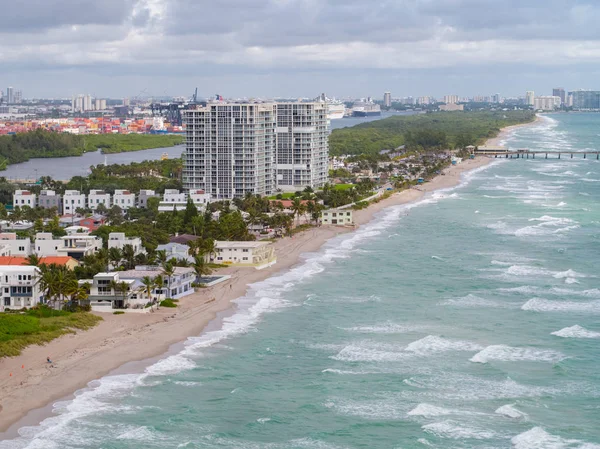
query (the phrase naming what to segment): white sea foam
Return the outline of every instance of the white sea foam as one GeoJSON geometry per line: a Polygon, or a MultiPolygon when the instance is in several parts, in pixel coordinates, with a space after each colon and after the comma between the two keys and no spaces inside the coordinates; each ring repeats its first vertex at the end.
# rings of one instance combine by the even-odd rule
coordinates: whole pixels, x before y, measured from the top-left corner
{"type": "Polygon", "coordinates": [[[569,270],[562,272],[558,272],[553,275],[553,277],[558,279],[569,278],[583,278],[587,275],[580,273],[570,269],[569,270]]]}
{"type": "Polygon", "coordinates": [[[522,420],[527,418],[528,416],[527,414],[515,408],[515,404],[509,404],[502,406],[495,410],[495,413],[509,418],[514,419],[522,420]]]}
{"type": "Polygon", "coordinates": [[[568,338],[585,338],[589,339],[594,338],[600,338],[600,332],[591,331],[584,328],[578,325],[575,325],[570,327],[564,328],[558,331],[552,332],[551,334],[559,337],[568,338]]]}
{"type": "Polygon", "coordinates": [[[540,427],[535,427],[510,439],[515,449],[600,449],[600,445],[587,443],[574,439],[566,439],[559,436],[550,434],[540,427]]]}
{"type": "Polygon", "coordinates": [[[356,416],[366,419],[385,420],[401,420],[406,418],[407,408],[408,404],[404,404],[393,398],[369,400],[370,401],[362,401],[343,399],[333,399],[325,403],[324,406],[334,410],[341,415],[356,416]]]}
{"type": "Polygon", "coordinates": [[[532,298],[521,307],[522,310],[541,312],[565,312],[588,313],[593,313],[595,314],[600,313],[600,301],[583,302],[565,301],[554,301],[541,298],[532,298]]]}
{"type": "Polygon", "coordinates": [[[430,335],[411,343],[404,350],[410,352],[420,355],[425,356],[441,352],[454,351],[476,351],[483,348],[479,345],[468,341],[452,340],[447,339],[437,336],[430,335]]]}
{"type": "Polygon", "coordinates": [[[514,276],[534,277],[541,276],[545,276],[552,275],[552,272],[548,270],[543,268],[525,265],[511,265],[505,272],[507,275],[514,276]]]}
{"type": "Polygon", "coordinates": [[[386,323],[377,324],[369,326],[360,326],[345,328],[343,329],[349,332],[372,334],[400,334],[413,332],[421,330],[424,327],[420,325],[411,325],[399,324],[391,322],[384,322],[386,323]]]}
{"type": "Polygon", "coordinates": [[[146,368],[145,372],[151,376],[159,376],[176,374],[185,370],[190,370],[196,367],[196,363],[184,356],[179,354],[170,356],[146,368]]]}
{"type": "Polygon", "coordinates": [[[564,279],[565,284],[579,284],[579,281],[577,279],[569,277],[568,277],[564,279]]]}
{"type": "Polygon", "coordinates": [[[465,296],[460,298],[454,298],[443,301],[439,304],[444,305],[458,307],[486,307],[497,308],[504,307],[504,304],[491,300],[482,298],[473,294],[469,294],[465,296]]]}
{"type": "Polygon", "coordinates": [[[432,417],[449,415],[453,413],[452,411],[444,408],[424,403],[420,403],[413,409],[406,414],[409,416],[413,416],[432,417]]]}
{"type": "Polygon", "coordinates": [[[491,345],[474,355],[470,360],[471,362],[480,363],[487,363],[491,361],[531,361],[556,362],[564,359],[564,355],[558,352],[550,350],[539,350],[527,348],[520,348],[503,345],[491,345]]]}
{"type": "Polygon", "coordinates": [[[350,362],[366,361],[371,362],[386,362],[399,361],[405,359],[411,355],[397,348],[396,346],[387,344],[371,342],[365,341],[367,342],[357,342],[347,345],[336,355],[331,357],[334,360],[350,362]]]}
{"type": "Polygon", "coordinates": [[[140,427],[136,427],[129,430],[118,435],[115,439],[122,440],[127,440],[146,441],[148,442],[155,441],[160,438],[157,434],[144,425],[140,427]]]}
{"type": "Polygon", "coordinates": [[[263,424],[267,423],[267,422],[271,421],[271,418],[258,418],[257,421],[258,423],[263,424]]]}
{"type": "Polygon", "coordinates": [[[458,440],[467,439],[472,439],[481,440],[496,438],[496,433],[490,430],[472,427],[468,427],[461,423],[450,420],[443,421],[424,425],[422,428],[425,432],[430,433],[438,437],[458,440]]]}

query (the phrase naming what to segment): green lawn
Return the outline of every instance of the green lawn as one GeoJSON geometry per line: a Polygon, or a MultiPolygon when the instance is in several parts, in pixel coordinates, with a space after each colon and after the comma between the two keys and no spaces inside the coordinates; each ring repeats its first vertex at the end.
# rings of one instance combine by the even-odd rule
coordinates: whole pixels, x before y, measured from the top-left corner
{"type": "Polygon", "coordinates": [[[102,318],[86,312],[73,313],[64,311],[56,311],[44,307],[22,313],[6,313],[0,314],[0,357],[13,356],[19,355],[24,348],[33,344],[42,345],[67,333],[74,333],[76,329],[84,330],[95,326],[102,318]]]}
{"type": "MultiPolygon", "coordinates": [[[[295,196],[296,195],[292,192],[288,193],[282,193],[282,198],[280,198],[286,200],[289,199],[293,199],[295,196]]],[[[277,195],[275,195],[270,197],[269,196],[269,200],[278,200],[277,195]]]]}
{"type": "Polygon", "coordinates": [[[333,186],[334,191],[335,190],[339,190],[343,191],[348,190],[354,187],[354,184],[337,184],[333,186]]]}

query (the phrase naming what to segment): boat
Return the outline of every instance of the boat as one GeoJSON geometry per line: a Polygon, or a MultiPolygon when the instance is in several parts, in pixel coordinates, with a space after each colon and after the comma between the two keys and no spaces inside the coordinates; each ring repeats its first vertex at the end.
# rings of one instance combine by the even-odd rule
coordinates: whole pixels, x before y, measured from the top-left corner
{"type": "Polygon", "coordinates": [[[352,115],[355,117],[381,116],[381,110],[380,105],[374,103],[368,102],[357,102],[353,104],[352,115]]]}
{"type": "Polygon", "coordinates": [[[334,120],[343,118],[345,114],[345,104],[340,102],[336,102],[330,101],[326,104],[328,105],[328,119],[330,120],[334,120]]]}
{"type": "Polygon", "coordinates": [[[167,152],[163,152],[161,156],[161,160],[168,160],[169,156],[167,152]]]}

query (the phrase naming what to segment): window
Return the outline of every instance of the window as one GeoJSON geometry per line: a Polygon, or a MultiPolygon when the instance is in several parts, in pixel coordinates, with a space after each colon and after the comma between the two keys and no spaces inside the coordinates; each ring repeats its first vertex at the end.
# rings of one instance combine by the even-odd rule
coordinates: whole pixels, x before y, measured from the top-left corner
{"type": "Polygon", "coordinates": [[[9,293],[9,288],[5,288],[4,291],[5,293],[9,293]]]}
{"type": "Polygon", "coordinates": [[[4,300],[4,306],[10,306],[11,304],[11,299],[7,297],[5,297],[4,300]]]}
{"type": "Polygon", "coordinates": [[[19,249],[19,251],[25,251],[25,247],[24,246],[20,246],[19,249]]]}
{"type": "Polygon", "coordinates": [[[248,257],[243,257],[243,260],[247,261],[248,259],[248,257]]]}
{"type": "Polygon", "coordinates": [[[28,275],[28,280],[32,280],[32,275],[28,275]]]}
{"type": "Polygon", "coordinates": [[[21,281],[22,279],[22,275],[18,275],[18,280],[21,281]]]}

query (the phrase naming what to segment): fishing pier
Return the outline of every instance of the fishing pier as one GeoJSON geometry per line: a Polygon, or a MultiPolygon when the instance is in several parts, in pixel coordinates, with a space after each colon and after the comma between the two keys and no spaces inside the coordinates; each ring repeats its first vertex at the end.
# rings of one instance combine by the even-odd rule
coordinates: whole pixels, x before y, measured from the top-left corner
{"type": "Polygon", "coordinates": [[[527,149],[523,149],[509,150],[508,148],[500,146],[483,146],[479,147],[472,147],[472,153],[476,155],[482,155],[497,158],[536,159],[536,157],[546,159],[550,158],[555,159],[567,158],[572,159],[575,157],[585,159],[591,159],[600,160],[600,151],[534,151],[527,149]]]}

